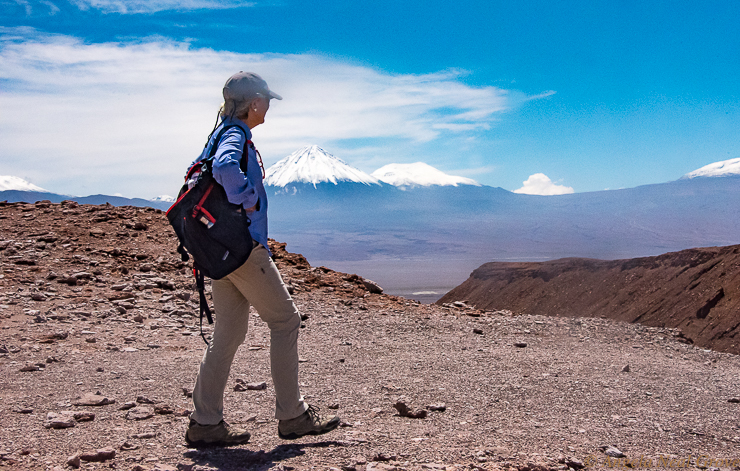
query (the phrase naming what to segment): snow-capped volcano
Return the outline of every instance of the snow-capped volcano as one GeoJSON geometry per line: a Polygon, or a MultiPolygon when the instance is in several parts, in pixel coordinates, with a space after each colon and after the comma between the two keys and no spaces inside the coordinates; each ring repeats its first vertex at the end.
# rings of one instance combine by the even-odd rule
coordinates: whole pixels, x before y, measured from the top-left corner
{"type": "Polygon", "coordinates": [[[269,185],[283,187],[291,183],[307,183],[315,185],[324,182],[330,182],[336,185],[339,182],[355,182],[367,185],[380,185],[377,179],[349,165],[340,159],[330,154],[317,145],[311,145],[297,150],[267,169],[264,184],[269,185]]]}
{"type": "Polygon", "coordinates": [[[478,182],[468,178],[449,175],[423,162],[417,162],[410,164],[388,164],[373,172],[371,175],[379,180],[392,185],[403,188],[419,186],[430,186],[434,185],[445,186],[470,185],[481,186],[478,182]]]}
{"type": "Polygon", "coordinates": [[[34,185],[19,177],[13,176],[0,176],[0,191],[13,190],[28,191],[45,192],[49,191],[34,185]]]}
{"type": "Polygon", "coordinates": [[[175,201],[176,199],[175,197],[168,195],[160,195],[156,197],[151,199],[151,201],[160,202],[171,203],[175,201]]]}
{"type": "Polygon", "coordinates": [[[740,158],[735,158],[733,159],[712,163],[686,174],[681,178],[688,179],[699,177],[714,177],[734,175],[740,175],[740,158]]]}

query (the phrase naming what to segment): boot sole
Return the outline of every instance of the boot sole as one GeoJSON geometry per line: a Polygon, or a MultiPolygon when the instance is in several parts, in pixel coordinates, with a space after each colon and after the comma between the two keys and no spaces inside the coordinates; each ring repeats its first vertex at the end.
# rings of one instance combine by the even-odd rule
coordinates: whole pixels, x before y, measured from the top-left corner
{"type": "Polygon", "coordinates": [[[320,430],[314,430],[301,434],[296,433],[284,434],[278,429],[278,434],[280,439],[287,440],[295,440],[302,437],[310,435],[321,435],[337,429],[341,422],[337,419],[336,423],[331,423],[327,424],[327,428],[320,430]]]}

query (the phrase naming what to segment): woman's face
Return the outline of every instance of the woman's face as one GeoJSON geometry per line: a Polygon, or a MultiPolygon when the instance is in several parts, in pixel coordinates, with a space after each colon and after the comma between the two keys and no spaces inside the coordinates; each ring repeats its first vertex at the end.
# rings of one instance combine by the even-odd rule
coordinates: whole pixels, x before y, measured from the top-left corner
{"type": "Polygon", "coordinates": [[[250,129],[260,124],[264,123],[266,114],[269,108],[269,99],[264,97],[258,97],[253,100],[249,110],[246,123],[250,129]]]}

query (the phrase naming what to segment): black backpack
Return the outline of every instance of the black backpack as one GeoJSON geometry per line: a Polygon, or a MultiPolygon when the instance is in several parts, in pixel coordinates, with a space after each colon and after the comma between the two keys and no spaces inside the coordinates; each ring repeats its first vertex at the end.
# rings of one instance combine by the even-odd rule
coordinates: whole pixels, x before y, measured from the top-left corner
{"type": "MultiPolygon", "coordinates": [[[[242,128],[235,125],[222,128],[218,134],[207,157],[192,166],[185,177],[186,182],[180,191],[176,201],[165,214],[179,239],[178,251],[181,255],[183,261],[189,261],[189,255],[193,257],[193,269],[200,300],[201,337],[208,343],[202,331],[202,322],[204,313],[210,323],[214,323],[205,296],[204,276],[214,279],[221,279],[238,268],[246,262],[254,246],[253,240],[249,231],[250,221],[242,205],[230,203],[224,189],[215,179],[212,172],[212,163],[220,141],[225,131],[233,127],[242,128]]],[[[240,164],[243,174],[247,173],[247,156],[245,143],[245,152],[240,164]]]]}

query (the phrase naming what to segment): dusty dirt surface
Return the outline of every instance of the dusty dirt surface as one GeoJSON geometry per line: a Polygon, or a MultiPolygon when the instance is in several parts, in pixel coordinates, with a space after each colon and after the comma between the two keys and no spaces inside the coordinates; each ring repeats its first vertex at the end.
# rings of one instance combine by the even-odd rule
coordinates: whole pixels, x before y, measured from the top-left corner
{"type": "Polygon", "coordinates": [[[463,300],[479,309],[510,309],[519,313],[560,316],[585,316],[602,317],[628,322],[638,322],[647,326],[677,328],[697,346],[740,355],[740,245],[731,246],[690,249],[651,257],[611,261],[571,258],[538,263],[487,263],[475,270],[465,282],[452,290],[439,300],[440,304],[463,300]]]}
{"type": "Polygon", "coordinates": [[[393,470],[450,469],[500,469],[534,471],[621,467],[646,468],[732,468],[740,465],[740,359],[735,355],[702,349],[682,341],[676,329],[654,328],[597,318],[562,318],[476,310],[460,303],[452,307],[424,305],[379,293],[360,277],[312,267],[301,256],[285,252],[281,244],[272,244],[280,268],[305,319],[299,340],[302,390],[308,402],[343,417],[342,427],[326,435],[289,442],[278,439],[269,366],[269,331],[253,312],[247,340],[236,357],[225,398],[226,420],[253,432],[250,444],[226,449],[188,450],[183,439],[192,405],[189,398],[204,345],[199,333],[191,276],[175,252],[175,239],[162,213],[153,210],[41,203],[0,205],[0,373],[0,469],[242,470],[292,469],[393,470]],[[239,383],[266,382],[266,389],[237,391],[239,383]],[[399,402],[420,418],[402,417],[399,402]]]}

